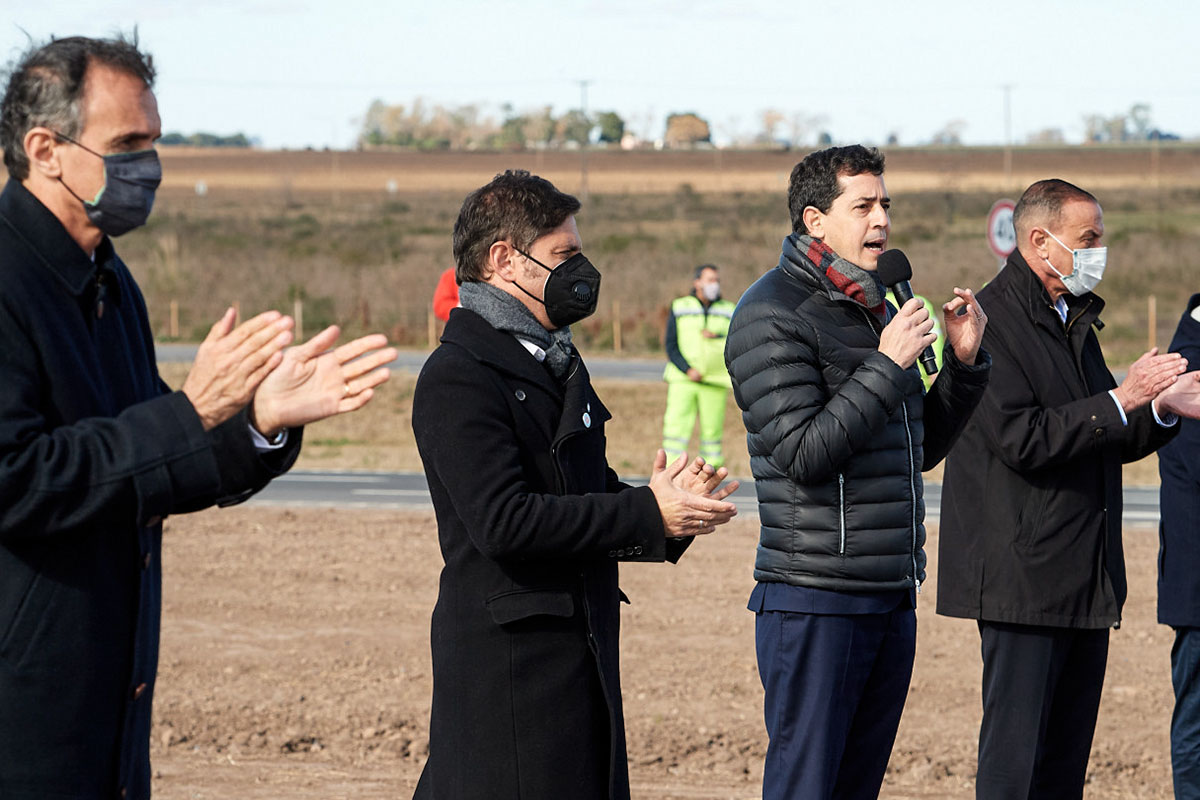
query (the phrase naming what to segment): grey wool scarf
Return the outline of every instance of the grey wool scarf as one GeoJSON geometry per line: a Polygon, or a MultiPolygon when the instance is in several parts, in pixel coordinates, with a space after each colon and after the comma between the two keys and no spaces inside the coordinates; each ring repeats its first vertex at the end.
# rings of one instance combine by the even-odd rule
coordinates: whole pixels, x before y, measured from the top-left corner
{"type": "Polygon", "coordinates": [[[565,380],[574,353],[570,328],[566,326],[552,331],[546,329],[519,299],[487,283],[470,281],[460,285],[459,296],[461,306],[478,314],[496,329],[536,343],[546,352],[545,363],[553,376],[561,382],[565,380]]]}

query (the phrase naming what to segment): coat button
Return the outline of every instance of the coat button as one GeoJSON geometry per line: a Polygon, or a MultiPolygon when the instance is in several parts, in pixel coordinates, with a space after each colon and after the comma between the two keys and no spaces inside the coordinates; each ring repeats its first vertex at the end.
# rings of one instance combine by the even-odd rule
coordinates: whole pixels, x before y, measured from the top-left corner
{"type": "Polygon", "coordinates": [[[634,549],[634,554],[637,555],[641,555],[643,552],[643,547],[641,546],[636,546],[634,549]]]}
{"type": "Polygon", "coordinates": [[[523,390],[519,389],[514,392],[515,397],[519,401],[524,401],[526,398],[526,394],[523,390]]]}
{"type": "Polygon", "coordinates": [[[147,687],[147,683],[141,683],[132,691],[132,700],[138,700],[143,695],[147,687]]]}
{"type": "Polygon", "coordinates": [[[615,557],[617,556],[617,552],[615,550],[611,550],[607,553],[609,557],[615,557]]]}

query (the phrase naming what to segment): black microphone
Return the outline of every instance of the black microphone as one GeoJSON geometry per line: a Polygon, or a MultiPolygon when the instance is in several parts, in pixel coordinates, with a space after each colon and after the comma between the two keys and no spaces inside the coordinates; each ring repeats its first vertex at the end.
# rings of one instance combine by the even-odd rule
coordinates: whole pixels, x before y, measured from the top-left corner
{"type": "MultiPolygon", "coordinates": [[[[890,288],[897,300],[897,305],[902,306],[914,296],[910,282],[912,275],[912,267],[906,255],[898,249],[890,249],[879,255],[877,263],[877,274],[882,282],[890,288]]],[[[918,358],[926,375],[934,375],[938,370],[935,354],[931,346],[927,346],[918,358]]]]}

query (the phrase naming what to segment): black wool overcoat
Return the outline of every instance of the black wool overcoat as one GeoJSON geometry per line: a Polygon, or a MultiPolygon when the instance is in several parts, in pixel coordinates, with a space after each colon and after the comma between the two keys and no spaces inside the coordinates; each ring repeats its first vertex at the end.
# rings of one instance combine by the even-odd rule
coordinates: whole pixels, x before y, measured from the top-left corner
{"type": "Polygon", "coordinates": [[[1121,532],[1122,504],[1121,464],[1142,458],[1175,435],[1177,429],[1156,424],[1148,405],[1129,413],[1126,425],[1110,392],[1117,384],[1107,367],[1094,328],[1104,304],[1094,293],[1067,298],[1068,313],[1065,325],[1052,306],[1048,292],[1016,250],[998,276],[977,294],[989,319],[982,342],[993,357],[993,379],[946,463],[940,525],[937,608],[939,614],[996,622],[1071,628],[1103,628],[1118,623],[1127,591],[1121,532]]]}
{"type": "MultiPolygon", "coordinates": [[[[1160,546],[1158,588],[1158,621],[1176,627],[1200,627],[1200,529],[1200,420],[1180,419],[1180,433],[1158,452],[1160,478],[1160,546]]],[[[1188,361],[1190,370],[1200,369],[1200,322],[1191,315],[1200,304],[1200,293],[1190,298],[1170,345],[1170,351],[1181,353],[1188,361]]]]}
{"type": "Polygon", "coordinates": [[[159,639],[162,519],[170,514],[243,499],[291,464],[299,450],[301,431],[292,431],[288,447],[261,457],[252,443],[244,413],[206,433],[185,394],[171,391],[159,380],[145,304],[136,283],[106,237],[91,261],[54,216],[16,180],[9,180],[0,198],[0,798],[7,800],[141,800],[150,796],[149,736],[159,639]]]}
{"type": "Polygon", "coordinates": [[[606,463],[604,428],[611,416],[592,389],[584,363],[577,357],[563,386],[512,335],[498,331],[472,310],[452,310],[441,345],[424,364],[414,393],[413,426],[434,504],[444,565],[432,621],[433,692],[429,756],[415,797],[442,800],[580,800],[629,797],[618,657],[619,615],[618,560],[675,560],[687,542],[666,542],[660,513],[651,490],[622,485],[606,463]]]}

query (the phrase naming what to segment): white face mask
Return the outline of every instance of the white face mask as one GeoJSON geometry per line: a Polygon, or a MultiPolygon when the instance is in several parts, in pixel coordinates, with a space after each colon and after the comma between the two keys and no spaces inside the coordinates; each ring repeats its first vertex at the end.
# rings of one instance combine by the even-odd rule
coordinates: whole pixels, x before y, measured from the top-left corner
{"type": "Polygon", "coordinates": [[[715,282],[713,283],[704,284],[701,288],[702,293],[706,300],[712,302],[719,298],[720,294],[720,284],[715,282]]]}
{"type": "Polygon", "coordinates": [[[1063,247],[1073,254],[1073,272],[1065,277],[1047,259],[1043,259],[1060,278],[1067,289],[1075,296],[1081,296],[1093,290],[1101,280],[1106,267],[1107,247],[1086,248],[1073,250],[1065,245],[1051,231],[1045,230],[1047,234],[1063,247]]]}

